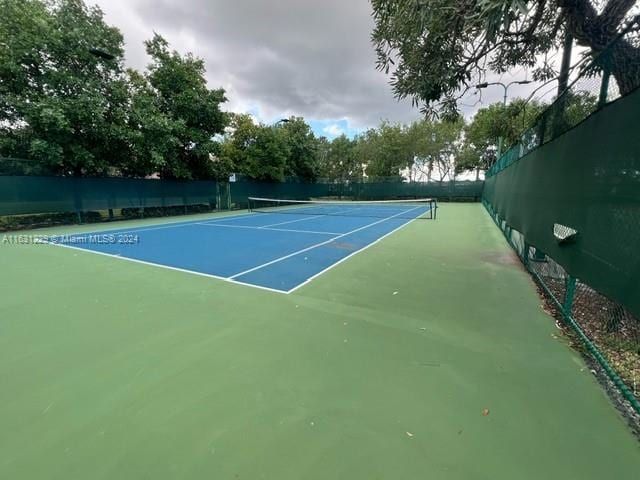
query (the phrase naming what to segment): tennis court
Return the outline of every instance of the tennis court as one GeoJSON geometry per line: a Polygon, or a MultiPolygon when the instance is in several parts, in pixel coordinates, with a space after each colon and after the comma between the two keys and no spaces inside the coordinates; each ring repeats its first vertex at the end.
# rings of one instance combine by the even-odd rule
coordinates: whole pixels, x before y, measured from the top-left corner
{"type": "MultiPolygon", "coordinates": [[[[441,204],[436,222],[393,218],[385,231],[404,226],[289,295],[71,249],[39,244],[0,244],[2,302],[0,306],[0,424],[0,477],[15,479],[156,479],[195,478],[300,480],[352,479],[571,479],[634,478],[640,455],[634,438],[576,351],[571,349],[542,307],[533,283],[481,205],[441,204]]],[[[297,219],[293,214],[203,215],[159,229],[157,218],[132,222],[117,231],[138,231],[143,246],[153,232],[185,233],[257,231],[234,225],[257,226],[297,219]],[[231,221],[232,228],[207,226],[231,221]]],[[[71,225],[36,233],[66,236],[83,228],[71,225]]],[[[363,216],[345,226],[344,232],[381,220],[363,216]]],[[[258,251],[270,230],[244,238],[258,251]]],[[[208,245],[202,252],[224,257],[223,244],[208,245]]],[[[174,250],[190,250],[191,244],[176,243],[174,250]]],[[[338,226],[343,216],[330,217],[331,226],[338,226]]]]}
{"type": "Polygon", "coordinates": [[[285,293],[289,293],[346,259],[415,220],[435,219],[436,202],[429,199],[361,202],[345,201],[319,202],[250,198],[251,213],[218,218],[106,231],[43,237],[48,243],[114,257],[207,276],[232,282],[285,293]]]}

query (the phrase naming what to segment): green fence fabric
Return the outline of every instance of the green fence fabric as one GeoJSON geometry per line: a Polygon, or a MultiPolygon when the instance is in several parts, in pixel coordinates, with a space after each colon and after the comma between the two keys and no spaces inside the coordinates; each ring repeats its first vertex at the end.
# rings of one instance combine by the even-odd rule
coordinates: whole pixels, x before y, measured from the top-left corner
{"type": "Polygon", "coordinates": [[[306,200],[330,196],[330,189],[331,185],[322,183],[278,182],[262,182],[246,181],[241,181],[229,183],[231,202],[231,208],[248,208],[247,201],[249,196],[256,197],[302,200],[306,200]]]}
{"type": "Polygon", "coordinates": [[[412,182],[367,180],[361,181],[338,183],[307,183],[293,182],[273,183],[242,181],[230,183],[231,201],[234,208],[246,208],[246,201],[248,196],[284,199],[306,200],[327,197],[335,197],[359,200],[373,200],[401,198],[435,198],[443,200],[456,200],[479,201],[481,197],[484,181],[468,182],[412,182]]]}
{"type": "Polygon", "coordinates": [[[308,183],[292,180],[284,182],[261,182],[244,179],[234,182],[194,181],[179,181],[148,179],[110,178],[90,178],[0,175],[0,216],[47,213],[80,212],[127,208],[165,207],[207,204],[220,209],[238,209],[247,207],[247,198],[251,196],[284,199],[306,200],[333,197],[360,200],[407,198],[435,198],[443,200],[462,200],[479,201],[482,193],[483,182],[431,182],[427,183],[394,181],[364,181],[337,183],[308,183]]]}
{"type": "Polygon", "coordinates": [[[355,182],[344,185],[335,185],[332,191],[334,195],[350,197],[362,200],[372,200],[402,198],[436,198],[444,200],[461,200],[478,201],[482,195],[483,181],[471,182],[390,182],[372,180],[374,181],[355,182]]]}
{"type": "Polygon", "coordinates": [[[484,198],[498,217],[511,227],[522,233],[527,242],[551,257],[571,275],[584,281],[597,290],[625,306],[636,315],[640,315],[640,139],[636,133],[640,109],[640,90],[636,90],[592,115],[578,126],[514,162],[485,181],[484,198]],[[572,228],[578,232],[574,242],[560,243],[554,235],[555,224],[572,228]]]}
{"type": "Polygon", "coordinates": [[[102,178],[45,177],[31,176],[0,176],[0,215],[16,215],[37,213],[76,212],[125,208],[158,207],[205,204],[216,205],[216,183],[212,181],[175,181],[146,179],[102,178]]]}

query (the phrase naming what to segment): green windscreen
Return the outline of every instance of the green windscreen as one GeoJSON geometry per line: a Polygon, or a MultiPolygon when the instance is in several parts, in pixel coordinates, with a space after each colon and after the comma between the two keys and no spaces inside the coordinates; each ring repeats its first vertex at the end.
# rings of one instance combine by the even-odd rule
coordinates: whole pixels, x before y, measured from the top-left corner
{"type": "Polygon", "coordinates": [[[0,215],[16,215],[36,213],[75,212],[124,208],[163,207],[182,205],[206,204],[215,205],[216,199],[216,184],[212,181],[181,181],[116,178],[83,178],[61,177],[19,176],[0,176],[0,215]]]}
{"type": "Polygon", "coordinates": [[[486,178],[484,198],[498,218],[511,228],[518,230],[529,244],[545,253],[572,275],[586,282],[593,288],[623,305],[636,315],[640,315],[640,143],[637,132],[640,107],[640,89],[604,107],[574,128],[516,160],[507,163],[504,168],[486,178]],[[568,241],[563,240],[561,232],[577,231],[568,241]]]}

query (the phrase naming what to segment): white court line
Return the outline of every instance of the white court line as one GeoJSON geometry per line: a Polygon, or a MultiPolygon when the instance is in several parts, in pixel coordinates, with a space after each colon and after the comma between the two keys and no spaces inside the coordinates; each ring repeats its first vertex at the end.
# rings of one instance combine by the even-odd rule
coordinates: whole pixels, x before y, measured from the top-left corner
{"type": "Polygon", "coordinates": [[[418,208],[422,208],[422,206],[418,206],[394,215],[366,225],[342,234],[330,239],[281,257],[252,268],[234,275],[228,278],[233,279],[279,262],[308,251],[327,244],[345,236],[349,235],[386,221],[398,216],[409,212],[418,208]]]}
{"type": "MultiPolygon", "coordinates": [[[[54,236],[79,237],[98,234],[127,233],[133,233],[171,228],[175,228],[193,225],[201,223],[204,221],[210,222],[225,221],[250,218],[259,218],[251,213],[244,213],[235,215],[225,216],[209,219],[197,219],[161,224],[153,224],[148,227],[133,227],[129,229],[120,228],[115,228],[103,230],[93,230],[88,232],[80,233],[59,234],[54,236]]],[[[264,213],[261,215],[275,215],[275,213],[264,213]]],[[[41,235],[50,237],[55,235],[41,235]]]]}
{"type": "Polygon", "coordinates": [[[271,228],[254,226],[236,225],[217,224],[207,223],[197,223],[196,225],[206,226],[213,227],[221,227],[234,228],[249,229],[262,230],[275,231],[288,232],[303,233],[320,234],[329,235],[339,235],[342,233],[338,232],[315,231],[307,230],[284,229],[276,228],[271,228]]]}
{"type": "Polygon", "coordinates": [[[283,290],[279,290],[254,284],[247,283],[235,280],[230,277],[223,277],[212,274],[204,273],[156,263],[125,257],[120,254],[112,254],[86,249],[79,247],[52,242],[43,241],[43,243],[51,245],[75,250],[91,254],[94,254],[128,261],[139,264],[167,269],[184,273],[194,274],[199,276],[211,278],[227,282],[256,288],[268,291],[282,294],[286,294],[287,292],[283,290]]]}
{"type": "Polygon", "coordinates": [[[337,216],[342,216],[346,212],[357,210],[359,210],[363,207],[357,207],[353,208],[340,210],[337,214],[333,213],[323,214],[314,214],[299,212],[298,210],[288,211],[284,211],[270,213],[270,215],[277,214],[286,214],[291,213],[298,215],[305,215],[309,218],[298,219],[289,221],[266,225],[258,228],[264,228],[293,223],[310,220],[317,218],[327,217],[332,215],[337,216]]]}
{"type": "Polygon", "coordinates": [[[262,226],[256,228],[261,228],[263,229],[276,226],[293,223],[304,221],[307,221],[312,219],[327,216],[325,215],[317,215],[313,216],[308,216],[308,218],[306,218],[276,223],[262,226]]]}
{"type": "MultiPolygon", "coordinates": [[[[54,246],[66,248],[83,252],[88,254],[92,254],[124,260],[139,264],[161,268],[205,277],[254,288],[275,293],[284,294],[290,294],[332,268],[356,254],[361,252],[402,228],[415,220],[414,218],[362,248],[352,253],[309,278],[300,284],[287,291],[266,287],[260,285],[239,281],[234,278],[249,271],[229,277],[224,277],[166,265],[125,257],[120,254],[111,254],[69,245],[62,244],[55,242],[41,241],[44,243],[54,246]]],[[[333,240],[383,222],[389,219],[416,209],[421,207],[416,207],[411,209],[373,223],[369,224],[316,245],[268,263],[256,268],[260,268],[319,246],[329,243],[333,240]]],[[[222,218],[220,220],[240,218],[246,218],[250,215],[245,214],[222,218]]],[[[174,225],[166,225],[166,227],[199,224],[195,221],[191,221],[187,223],[181,223],[174,225]]],[[[110,230],[107,232],[130,232],[125,230],[110,230]]]]}

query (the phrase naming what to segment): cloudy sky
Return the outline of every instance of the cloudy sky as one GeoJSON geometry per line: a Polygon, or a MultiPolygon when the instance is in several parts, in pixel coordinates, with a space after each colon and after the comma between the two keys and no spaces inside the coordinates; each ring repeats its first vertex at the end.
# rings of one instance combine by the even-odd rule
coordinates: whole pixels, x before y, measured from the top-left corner
{"type": "MultiPolygon", "coordinates": [[[[191,52],[205,60],[207,68],[207,78],[211,88],[224,87],[230,100],[224,107],[230,111],[252,113],[258,120],[269,123],[290,115],[303,116],[317,134],[332,138],[343,133],[351,136],[386,119],[393,122],[410,122],[419,118],[419,113],[408,101],[398,102],[394,97],[385,75],[375,70],[375,54],[369,38],[373,25],[369,0],[84,0],[89,4],[98,4],[105,13],[106,21],[122,30],[126,44],[126,61],[129,66],[142,69],[149,63],[142,43],[156,32],[165,37],[174,49],[182,53],[191,52]]],[[[501,94],[496,88],[483,94],[484,104],[498,100],[501,94]]],[[[478,108],[477,97],[470,96],[464,108],[468,114],[478,108]]],[[[521,79],[524,72],[517,72],[516,76],[521,79]]]]}

